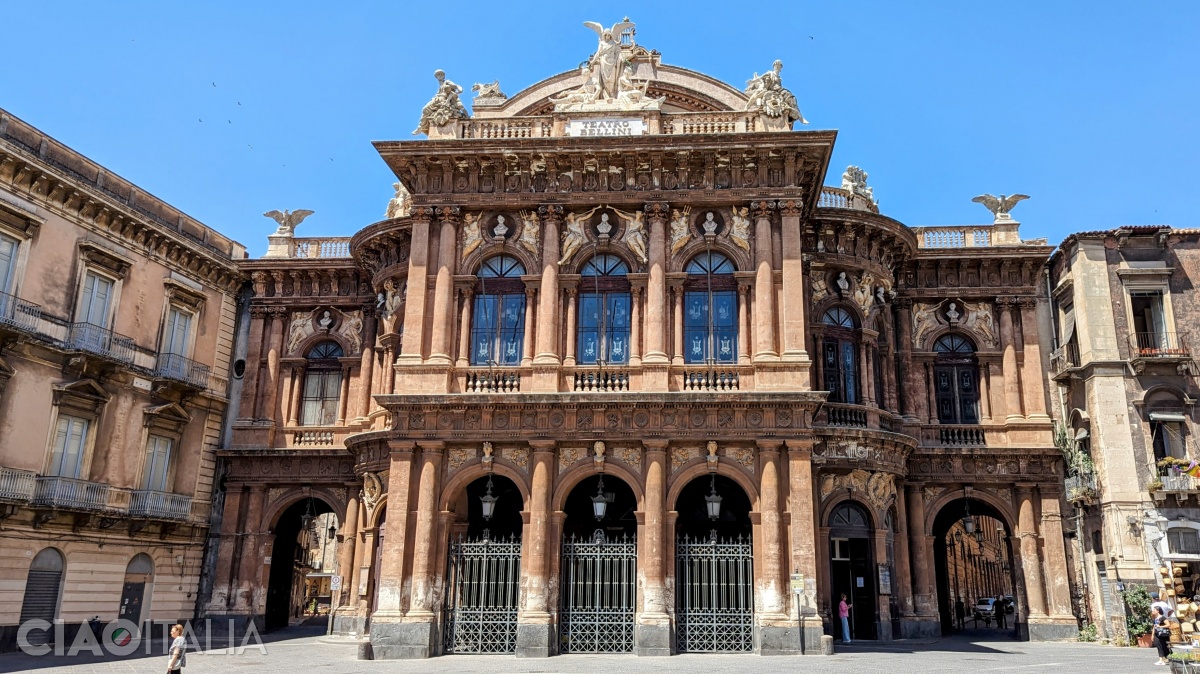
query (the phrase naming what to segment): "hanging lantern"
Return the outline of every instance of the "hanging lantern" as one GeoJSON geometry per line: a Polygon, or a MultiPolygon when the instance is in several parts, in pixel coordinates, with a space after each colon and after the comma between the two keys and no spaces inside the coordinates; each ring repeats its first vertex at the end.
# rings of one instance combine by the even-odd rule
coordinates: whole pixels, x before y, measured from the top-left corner
{"type": "Polygon", "coordinates": [[[969,510],[969,501],[965,502],[964,511],[965,513],[962,521],[964,529],[967,534],[974,534],[976,530],[976,523],[969,510]]]}
{"type": "Polygon", "coordinates": [[[306,511],[301,517],[302,528],[307,529],[314,518],[312,514],[312,497],[310,496],[306,505],[306,511]]]}
{"type": "Polygon", "coordinates": [[[591,497],[593,505],[593,509],[596,520],[599,521],[605,517],[608,503],[608,499],[603,490],[604,485],[603,480],[603,474],[601,474],[599,479],[596,496],[591,497]]]}
{"type": "Polygon", "coordinates": [[[491,476],[489,474],[485,495],[480,497],[482,512],[482,516],[485,521],[490,521],[494,514],[496,502],[499,498],[494,496],[492,492],[493,485],[491,476]]]}
{"type": "Polygon", "coordinates": [[[708,516],[710,520],[715,521],[719,518],[721,505],[722,497],[715,492],[715,474],[710,479],[710,492],[705,498],[708,516]]]}

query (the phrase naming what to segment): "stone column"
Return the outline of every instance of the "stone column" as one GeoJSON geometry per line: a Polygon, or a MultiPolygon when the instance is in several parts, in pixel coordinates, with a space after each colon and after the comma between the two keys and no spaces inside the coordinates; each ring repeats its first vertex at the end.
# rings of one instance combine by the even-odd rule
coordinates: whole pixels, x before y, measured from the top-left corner
{"type": "Polygon", "coordinates": [[[667,439],[642,440],[645,448],[645,493],[643,511],[643,540],[639,542],[639,563],[642,581],[643,607],[637,621],[635,636],[635,653],[641,656],[667,656],[671,654],[671,628],[668,613],[665,561],[667,553],[665,546],[666,503],[667,439]]]}
{"type": "Polygon", "coordinates": [[[294,365],[291,369],[291,399],[289,405],[288,421],[287,426],[298,426],[302,402],[302,396],[304,385],[304,367],[300,365],[294,365]]]}
{"type": "Polygon", "coordinates": [[[780,307],[783,314],[783,359],[791,361],[806,361],[810,359],[805,342],[807,327],[805,320],[806,302],[803,289],[804,275],[803,268],[801,219],[803,211],[801,202],[787,200],[778,203],[781,219],[782,263],[782,301],[780,307]]]}
{"type": "Polygon", "coordinates": [[[938,615],[934,577],[932,547],[932,536],[925,534],[925,521],[926,517],[923,484],[910,484],[907,489],[908,536],[910,548],[910,563],[913,576],[913,596],[917,617],[916,636],[932,636],[937,634],[937,625],[938,615]]]}
{"type": "Polygon", "coordinates": [[[859,388],[863,405],[875,406],[874,382],[873,371],[871,363],[870,345],[864,341],[860,343],[859,354],[860,365],[859,388]]]}
{"type": "Polygon", "coordinates": [[[536,346],[533,341],[533,327],[536,319],[535,312],[537,293],[536,285],[527,285],[525,292],[526,296],[525,313],[523,328],[522,357],[521,366],[526,367],[532,364],[534,351],[536,346]]]}
{"type": "Polygon", "coordinates": [[[553,490],[556,441],[550,440],[534,440],[529,443],[533,451],[530,495],[527,507],[528,515],[523,533],[521,593],[524,603],[519,613],[516,652],[517,657],[547,657],[557,653],[557,635],[550,611],[550,559],[554,552],[551,542],[551,498],[553,490]]]}
{"type": "Polygon", "coordinates": [[[437,264],[432,313],[432,335],[429,361],[441,365],[449,366],[452,362],[450,355],[452,324],[453,275],[455,271],[455,256],[457,245],[457,225],[461,217],[461,209],[456,206],[443,206],[436,209],[440,224],[437,264]]]}
{"type": "Polygon", "coordinates": [[[1013,319],[1013,302],[1011,298],[1000,298],[997,302],[997,309],[1000,315],[1000,327],[1003,355],[1002,372],[1001,374],[1005,396],[1005,408],[1007,412],[1006,421],[1020,420],[1022,416],[1016,352],[1015,337],[1013,319]]]}
{"type": "MultiPolygon", "coordinates": [[[[631,290],[631,332],[629,356],[629,364],[635,367],[641,364],[641,349],[642,319],[641,302],[643,291],[642,287],[634,286],[631,290]]],[[[574,323],[569,323],[569,327],[573,330],[577,327],[574,323]]],[[[571,300],[574,301],[574,295],[571,300]]]]}
{"type": "Polygon", "coordinates": [[[343,364],[339,400],[339,410],[336,424],[344,427],[347,414],[349,400],[350,382],[352,370],[351,366],[347,364],[343,364]]]}
{"type": "MultiPolygon", "coordinates": [[[[1030,621],[1046,617],[1047,611],[1045,588],[1042,576],[1035,508],[1031,484],[1018,484],[1016,488],[1018,503],[1018,534],[1020,541],[1021,568],[1024,575],[1028,606],[1028,616],[1030,621]]],[[[1059,545],[1061,550],[1061,539],[1059,545]]]]}
{"type": "MultiPolygon", "coordinates": [[[[565,353],[563,365],[567,367],[572,367],[576,365],[577,332],[578,326],[577,316],[578,296],[578,289],[573,287],[567,290],[567,316],[566,323],[567,335],[565,347],[565,353]]],[[[636,319],[634,324],[636,327],[636,319]]]]}
{"type": "Polygon", "coordinates": [[[754,306],[755,310],[755,347],[754,360],[777,360],[778,356],[775,343],[775,326],[776,325],[774,275],[772,266],[771,233],[771,219],[775,204],[769,201],[751,203],[755,219],[755,240],[754,244],[756,277],[755,282],[754,306]]]}
{"type": "Polygon", "coordinates": [[[236,579],[240,558],[239,543],[239,534],[244,528],[242,521],[243,488],[230,486],[225,496],[222,523],[219,536],[219,543],[212,594],[208,609],[210,615],[225,615],[235,604],[237,593],[236,579]]]}
{"type": "Polygon", "coordinates": [[[646,326],[645,333],[646,346],[643,359],[644,363],[665,365],[669,362],[666,351],[665,328],[668,319],[667,306],[666,270],[668,265],[666,242],[666,229],[669,212],[668,203],[647,203],[644,208],[649,228],[649,254],[645,322],[646,326]]]}
{"type": "Polygon", "coordinates": [[[1034,420],[1047,421],[1045,380],[1041,356],[1037,315],[1038,298],[1034,297],[1020,299],[1021,315],[1021,327],[1023,350],[1023,361],[1021,370],[1024,393],[1024,408],[1027,418],[1034,420]]]}
{"type": "MultiPolygon", "coordinates": [[[[895,571],[896,577],[893,581],[893,591],[897,596],[903,618],[911,619],[914,613],[912,589],[907,511],[905,495],[905,488],[903,484],[896,484],[896,530],[893,542],[893,548],[896,556],[895,571]]],[[[907,625],[902,623],[900,638],[909,638],[907,625]]]]}
{"type": "Polygon", "coordinates": [[[356,484],[350,487],[350,496],[339,533],[340,534],[336,574],[341,577],[342,586],[334,619],[334,633],[341,634],[359,631],[358,627],[361,623],[357,622],[355,607],[351,601],[356,589],[351,585],[354,567],[355,551],[358,533],[360,507],[357,490],[360,485],[356,484]]]}
{"type": "Polygon", "coordinates": [[[255,485],[249,492],[243,531],[244,541],[239,562],[236,606],[254,616],[261,616],[265,605],[266,589],[263,577],[264,556],[262,518],[266,497],[266,485],[255,485]]]}
{"type": "Polygon", "coordinates": [[[760,516],[762,573],[763,577],[757,584],[764,619],[785,619],[785,595],[788,589],[784,581],[784,574],[787,552],[782,533],[782,524],[779,459],[782,442],[778,440],[758,439],[757,444],[761,467],[759,510],[760,516]]]}
{"type": "Polygon", "coordinates": [[[357,416],[362,420],[370,415],[371,398],[374,370],[374,348],[377,337],[378,321],[373,308],[367,306],[364,310],[364,336],[361,355],[358,410],[357,416]]]}
{"type": "Polygon", "coordinates": [[[411,222],[411,242],[407,282],[401,351],[398,361],[405,364],[419,364],[423,362],[423,353],[425,333],[425,314],[427,291],[427,280],[430,237],[430,226],[433,213],[433,208],[421,206],[412,207],[411,222]]]}
{"type": "Polygon", "coordinates": [[[683,365],[685,361],[684,354],[685,349],[683,331],[683,307],[684,291],[681,284],[672,288],[674,300],[673,305],[673,354],[672,363],[675,365],[683,365]]]}
{"type": "Polygon", "coordinates": [[[988,376],[988,395],[993,422],[1003,423],[1007,417],[1005,393],[1003,384],[1004,377],[1000,369],[1001,365],[994,361],[989,361],[986,365],[988,376]]]}
{"type": "MultiPolygon", "coordinates": [[[[817,523],[816,519],[815,490],[811,460],[813,439],[787,439],[788,476],[789,480],[787,506],[790,527],[791,572],[802,574],[804,581],[804,591],[798,598],[792,594],[792,599],[799,602],[799,606],[793,606],[788,611],[789,620],[792,616],[800,615],[804,653],[818,649],[823,629],[818,610],[817,590],[818,576],[818,559],[825,557],[817,555],[816,542],[817,523]]],[[[797,642],[782,645],[784,650],[797,651],[802,644],[797,642]]]]}
{"type": "Polygon", "coordinates": [[[915,403],[922,397],[914,383],[918,373],[914,371],[912,356],[913,345],[912,338],[912,301],[908,299],[903,299],[896,302],[899,309],[897,324],[897,345],[900,370],[900,378],[903,388],[903,394],[900,398],[900,411],[908,422],[918,422],[920,416],[915,403]]]}
{"type": "Polygon", "coordinates": [[[419,657],[408,650],[412,635],[401,621],[404,613],[406,557],[409,546],[408,530],[411,506],[410,490],[411,486],[415,443],[409,441],[389,440],[390,462],[388,479],[387,528],[378,576],[376,611],[371,615],[370,637],[377,658],[419,657]]]}
{"type": "Polygon", "coordinates": [[[750,364],[749,345],[751,338],[751,331],[749,317],[749,284],[738,282],[738,319],[739,331],[737,343],[739,364],[750,364]]]}
{"type": "Polygon", "coordinates": [[[1052,618],[1067,619],[1073,623],[1069,578],[1062,526],[1063,519],[1060,507],[1059,494],[1046,493],[1043,486],[1041,495],[1042,547],[1044,554],[1044,570],[1049,598],[1048,610],[1052,618]]]}
{"type": "Polygon", "coordinates": [[[465,288],[460,291],[461,299],[459,337],[459,347],[457,357],[456,366],[460,368],[469,367],[471,342],[470,341],[470,326],[473,298],[473,288],[465,288]]]}
{"type": "Polygon", "coordinates": [[[559,315],[560,295],[558,282],[559,242],[559,225],[563,216],[563,207],[559,205],[545,205],[538,208],[544,232],[542,255],[541,298],[538,313],[537,348],[535,362],[544,365],[558,365],[560,361],[557,342],[560,324],[559,315]]]}
{"type": "Polygon", "coordinates": [[[927,420],[927,424],[934,424],[938,423],[938,413],[936,397],[936,382],[933,362],[927,361],[924,364],[924,391],[926,392],[925,401],[925,405],[928,413],[927,420]]]}
{"type": "Polygon", "coordinates": [[[271,321],[268,335],[266,358],[267,362],[265,387],[260,391],[262,403],[260,409],[260,417],[273,421],[277,426],[282,425],[282,406],[278,404],[278,395],[281,387],[280,374],[280,361],[283,344],[283,333],[287,314],[287,310],[281,307],[271,308],[271,321]]]}
{"type": "Polygon", "coordinates": [[[979,368],[979,375],[980,379],[978,391],[979,392],[980,414],[981,421],[985,423],[991,422],[992,418],[990,405],[991,387],[989,372],[987,366],[984,365],[979,368]]]}
{"type": "Polygon", "coordinates": [[[270,315],[267,309],[263,307],[252,307],[250,312],[251,318],[243,389],[239,407],[238,419],[243,420],[252,420],[257,418],[256,406],[258,383],[262,370],[261,366],[264,328],[264,323],[270,320],[270,315]]]}

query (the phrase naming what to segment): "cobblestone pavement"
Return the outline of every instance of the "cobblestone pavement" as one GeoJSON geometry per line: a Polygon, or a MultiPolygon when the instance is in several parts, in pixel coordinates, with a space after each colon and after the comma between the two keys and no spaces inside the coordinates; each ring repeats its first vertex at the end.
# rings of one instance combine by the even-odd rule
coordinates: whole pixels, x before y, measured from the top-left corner
{"type": "MultiPolygon", "coordinates": [[[[512,656],[451,656],[422,661],[358,661],[356,646],[350,642],[330,643],[313,629],[294,629],[266,637],[266,656],[253,647],[238,655],[219,651],[189,652],[185,674],[273,672],[288,674],[334,674],[360,672],[411,674],[597,674],[628,674],[676,672],[712,674],[751,672],[758,674],[792,674],[799,672],[841,674],[892,672],[917,674],[941,672],[980,674],[988,672],[1086,672],[1093,674],[1170,670],[1153,666],[1155,651],[1073,643],[1050,644],[995,640],[991,637],[955,637],[938,640],[839,645],[836,656],[764,657],[749,655],[684,655],[667,658],[640,658],[630,655],[612,656],[571,655],[539,660],[516,659],[512,656]]],[[[35,672],[39,674],[128,673],[162,674],[167,659],[160,655],[121,658],[71,657],[33,657],[22,654],[0,654],[0,672],[35,672]]]]}

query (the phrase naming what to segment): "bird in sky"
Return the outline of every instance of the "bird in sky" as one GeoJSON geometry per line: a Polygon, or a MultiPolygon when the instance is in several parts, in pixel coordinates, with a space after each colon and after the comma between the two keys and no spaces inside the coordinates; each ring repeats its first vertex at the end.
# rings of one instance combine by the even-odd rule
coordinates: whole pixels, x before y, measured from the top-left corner
{"type": "Polygon", "coordinates": [[[198,119],[198,120],[201,124],[203,121],[202,119],[198,119]]]}
{"type": "Polygon", "coordinates": [[[215,88],[217,86],[214,81],[212,84],[212,86],[215,88]]]}

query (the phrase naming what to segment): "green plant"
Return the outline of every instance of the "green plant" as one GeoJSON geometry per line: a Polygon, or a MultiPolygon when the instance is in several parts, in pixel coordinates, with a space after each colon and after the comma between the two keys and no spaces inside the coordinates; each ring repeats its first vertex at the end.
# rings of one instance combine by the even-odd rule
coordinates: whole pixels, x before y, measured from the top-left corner
{"type": "Polygon", "coordinates": [[[1121,593],[1126,607],[1126,624],[1131,640],[1150,633],[1152,623],[1150,614],[1151,606],[1151,597],[1145,586],[1131,584],[1121,593]]]}
{"type": "Polygon", "coordinates": [[[1189,650],[1187,651],[1173,651],[1168,655],[1168,659],[1181,662],[1200,662],[1200,655],[1189,650]]]}
{"type": "Polygon", "coordinates": [[[1083,642],[1095,642],[1098,637],[1098,630],[1096,624],[1089,623],[1079,630],[1078,641],[1083,642]]]}
{"type": "Polygon", "coordinates": [[[1188,459],[1172,457],[1165,457],[1165,458],[1158,460],[1156,465],[1161,470],[1165,470],[1171,467],[1189,468],[1192,464],[1192,460],[1188,459]]]}
{"type": "Polygon", "coordinates": [[[1054,421],[1054,443],[1063,455],[1066,465],[1068,474],[1083,475],[1094,474],[1095,468],[1091,457],[1088,452],[1080,448],[1078,444],[1071,436],[1067,427],[1062,423],[1054,421]]]}
{"type": "Polygon", "coordinates": [[[1155,479],[1147,485],[1147,491],[1151,493],[1163,490],[1164,484],[1161,479],[1155,479]]]}

